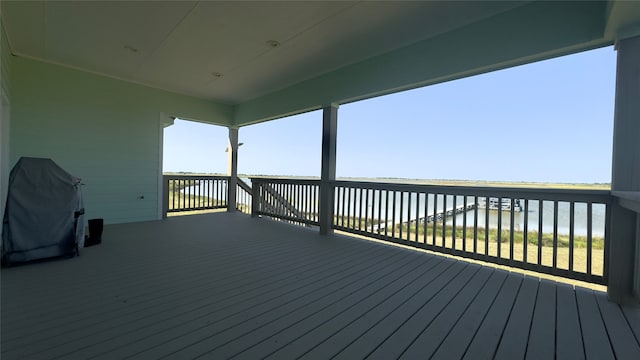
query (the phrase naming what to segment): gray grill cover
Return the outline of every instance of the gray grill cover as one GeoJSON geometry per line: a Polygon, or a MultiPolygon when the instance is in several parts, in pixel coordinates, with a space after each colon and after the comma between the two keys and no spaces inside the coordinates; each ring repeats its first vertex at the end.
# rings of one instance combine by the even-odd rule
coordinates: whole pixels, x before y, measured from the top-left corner
{"type": "Polygon", "coordinates": [[[84,241],[84,216],[80,180],[65,171],[50,159],[22,157],[10,172],[8,195],[3,223],[2,246],[3,260],[7,263],[74,254],[77,246],[81,247],[84,241]]]}

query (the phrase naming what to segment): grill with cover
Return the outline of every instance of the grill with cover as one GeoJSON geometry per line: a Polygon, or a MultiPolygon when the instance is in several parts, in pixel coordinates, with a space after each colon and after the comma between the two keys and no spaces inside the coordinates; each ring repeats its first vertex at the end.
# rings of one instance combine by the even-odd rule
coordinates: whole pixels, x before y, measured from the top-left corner
{"type": "Polygon", "coordinates": [[[84,211],[80,179],[71,175],[50,159],[21,157],[10,173],[6,210],[3,221],[2,244],[2,260],[4,264],[61,256],[73,256],[78,254],[78,249],[84,245],[84,211]]]}

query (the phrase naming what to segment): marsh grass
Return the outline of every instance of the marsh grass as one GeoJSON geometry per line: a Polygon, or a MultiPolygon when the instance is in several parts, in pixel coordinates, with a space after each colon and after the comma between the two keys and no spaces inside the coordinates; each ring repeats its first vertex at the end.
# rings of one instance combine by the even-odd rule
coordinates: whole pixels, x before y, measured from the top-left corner
{"type": "Polygon", "coordinates": [[[177,190],[173,192],[170,188],[169,195],[168,210],[188,208],[199,208],[217,206],[222,206],[226,204],[224,200],[195,195],[187,195],[177,190]]]}
{"type": "MultiPolygon", "coordinates": [[[[503,230],[499,233],[497,229],[489,229],[488,234],[485,228],[477,228],[477,238],[483,240],[487,239],[491,242],[511,243],[511,230],[503,230]]],[[[526,233],[527,243],[535,245],[541,244],[543,246],[554,247],[554,237],[552,233],[540,233],[537,231],[530,231],[526,233]]],[[[455,232],[455,238],[459,240],[464,238],[472,240],[475,236],[475,232],[473,228],[467,228],[466,231],[461,227],[456,227],[455,232]]],[[[574,240],[573,248],[588,248],[588,238],[585,236],[574,235],[573,242],[574,240]]],[[[396,226],[394,232],[399,233],[401,227],[403,235],[410,234],[415,236],[417,226],[412,224],[411,226],[396,226]]],[[[557,234],[557,246],[560,248],[570,246],[570,239],[569,235],[557,234]]],[[[520,244],[524,243],[525,237],[525,231],[513,230],[513,240],[514,244],[520,244]]],[[[604,237],[591,237],[592,249],[604,249],[604,237]]],[[[445,231],[445,237],[454,238],[454,231],[452,225],[447,225],[445,231]]],[[[436,227],[436,238],[442,238],[443,232],[441,221],[436,227]]],[[[427,238],[433,237],[433,224],[427,224],[427,238]]],[[[419,225],[417,229],[418,231],[418,237],[424,237],[424,226],[419,225]]]]}
{"type": "MultiPolygon", "coordinates": [[[[591,240],[591,256],[587,252],[589,241],[586,236],[574,236],[573,243],[573,251],[570,251],[571,240],[568,235],[559,234],[555,240],[552,233],[540,233],[536,231],[525,232],[517,231],[490,229],[468,227],[465,229],[458,225],[455,229],[450,223],[443,227],[443,222],[428,223],[425,230],[424,224],[407,224],[391,226],[376,231],[377,219],[361,219],[357,217],[335,216],[335,223],[340,227],[344,227],[391,238],[404,240],[418,244],[426,244],[445,249],[453,249],[466,252],[471,254],[475,253],[516,262],[523,262],[551,267],[555,265],[558,269],[571,270],[577,272],[588,273],[588,265],[593,275],[603,275],[604,261],[604,237],[593,236],[591,240]],[[558,243],[554,252],[554,242],[558,243]]],[[[187,196],[179,192],[170,192],[170,207],[172,203],[172,195],[177,193],[180,204],[191,202],[192,207],[203,207],[218,200],[191,195],[187,196]]],[[[226,209],[200,210],[171,213],[172,216],[205,213],[225,210],[226,209]]]]}
{"type": "MultiPolygon", "coordinates": [[[[418,244],[426,244],[446,249],[453,249],[470,253],[476,253],[503,259],[542,265],[550,267],[554,265],[554,256],[556,268],[586,273],[589,260],[588,249],[588,240],[586,236],[574,236],[573,252],[570,251],[570,236],[559,234],[557,238],[557,247],[554,254],[554,237],[552,233],[540,233],[536,231],[530,231],[526,233],[526,248],[525,246],[525,231],[517,231],[503,230],[499,233],[497,229],[478,228],[476,232],[471,226],[465,230],[461,226],[457,226],[454,232],[453,225],[447,224],[444,230],[442,222],[435,223],[435,238],[434,234],[434,223],[428,223],[426,227],[426,234],[424,224],[397,225],[386,229],[373,230],[378,223],[375,219],[367,221],[352,217],[335,217],[338,225],[387,237],[414,242],[418,244]]],[[[591,240],[591,273],[595,275],[602,275],[604,266],[604,238],[594,236],[591,240]]]]}

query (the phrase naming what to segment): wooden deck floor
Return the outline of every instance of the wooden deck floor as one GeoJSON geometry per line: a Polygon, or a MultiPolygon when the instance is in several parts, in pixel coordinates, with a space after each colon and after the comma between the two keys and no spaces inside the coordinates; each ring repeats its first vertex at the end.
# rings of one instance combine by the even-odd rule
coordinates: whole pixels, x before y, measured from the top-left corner
{"type": "Polygon", "coordinates": [[[640,359],[640,309],[619,306],[607,301],[605,294],[434,255],[343,236],[320,237],[315,231],[237,214],[218,214],[173,218],[160,222],[115,225],[106,227],[103,244],[84,250],[78,258],[18,266],[2,270],[2,359],[161,359],[224,358],[263,359],[361,359],[429,358],[444,359],[554,359],[640,359]]]}

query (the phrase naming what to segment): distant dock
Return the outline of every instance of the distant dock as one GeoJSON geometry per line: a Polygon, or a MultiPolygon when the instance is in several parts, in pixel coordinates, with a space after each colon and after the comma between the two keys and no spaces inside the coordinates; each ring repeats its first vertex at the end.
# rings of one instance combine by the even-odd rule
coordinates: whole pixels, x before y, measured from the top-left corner
{"type": "MultiPolygon", "coordinates": [[[[407,220],[397,224],[400,225],[407,225],[415,223],[418,224],[431,223],[435,221],[441,221],[446,216],[451,216],[455,214],[465,213],[476,208],[478,204],[474,203],[471,203],[466,205],[460,205],[456,207],[449,208],[445,211],[443,211],[430,215],[407,220]]],[[[381,232],[388,227],[394,225],[394,221],[386,221],[388,222],[373,225],[368,228],[367,231],[380,233],[381,232]]]]}

